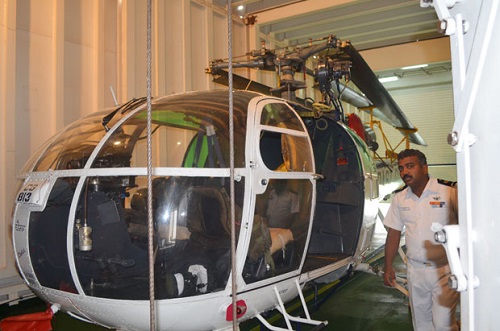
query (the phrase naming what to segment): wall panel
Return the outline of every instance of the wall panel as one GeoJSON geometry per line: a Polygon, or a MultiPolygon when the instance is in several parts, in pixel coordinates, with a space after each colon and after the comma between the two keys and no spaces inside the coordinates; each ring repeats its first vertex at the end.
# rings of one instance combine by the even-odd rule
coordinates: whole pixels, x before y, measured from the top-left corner
{"type": "MultiPolygon", "coordinates": [[[[227,17],[217,12],[213,12],[213,25],[212,30],[214,43],[213,48],[213,59],[227,58],[228,50],[228,24],[227,17]]],[[[236,53],[233,49],[233,55],[241,55],[241,53],[236,53]]]]}
{"type": "MultiPolygon", "coordinates": [[[[452,88],[451,84],[438,85],[427,87],[416,87],[399,90],[390,91],[391,95],[418,131],[428,145],[424,147],[410,143],[410,148],[419,149],[426,154],[429,164],[432,165],[429,170],[432,176],[450,180],[456,180],[456,155],[454,150],[447,142],[447,135],[451,131],[454,121],[452,88]]],[[[403,136],[399,132],[386,123],[382,122],[383,130],[394,148],[403,136]]],[[[379,134],[377,138],[382,149],[377,152],[382,155],[386,154],[383,148],[382,139],[379,134]]],[[[404,148],[404,144],[397,149],[397,152],[404,148]]]]}
{"type": "Polygon", "coordinates": [[[166,25],[163,37],[159,30],[159,38],[163,38],[166,46],[166,53],[164,54],[166,62],[165,70],[166,82],[166,93],[169,94],[179,93],[186,89],[186,86],[184,74],[186,65],[186,50],[184,49],[185,39],[185,30],[183,14],[185,10],[184,0],[175,0],[173,1],[168,1],[168,3],[165,7],[165,18],[173,24],[166,25]]]}
{"type": "Polygon", "coordinates": [[[209,10],[205,7],[191,2],[190,11],[190,17],[191,27],[189,31],[188,39],[190,44],[189,48],[191,49],[189,60],[191,64],[191,90],[202,90],[207,89],[207,77],[200,75],[208,65],[209,58],[207,41],[208,43],[208,34],[211,30],[207,25],[207,11],[209,10]]]}
{"type": "MultiPolygon", "coordinates": [[[[23,22],[22,28],[17,30],[16,39],[16,129],[16,168],[19,170],[32,152],[44,141],[52,135],[55,130],[52,113],[53,103],[51,97],[51,90],[54,77],[52,63],[53,52],[52,45],[52,35],[47,33],[51,31],[38,19],[29,19],[27,23],[23,16],[34,17],[37,10],[44,12],[48,17],[52,17],[47,8],[53,10],[50,1],[44,0],[39,2],[35,2],[32,7],[30,1],[21,1],[17,3],[21,6],[17,11],[18,21],[23,22]],[[46,7],[42,10],[39,6],[46,7]]],[[[51,26],[50,21],[46,21],[45,25],[51,26]]]]}
{"type": "MultiPolygon", "coordinates": [[[[147,5],[146,1],[136,0],[129,0],[129,15],[133,15],[133,19],[129,22],[131,25],[127,33],[132,34],[133,42],[129,42],[128,55],[128,61],[130,61],[130,69],[133,70],[133,78],[129,76],[128,83],[131,88],[129,98],[146,96],[146,50],[147,46],[146,41],[147,31],[146,33],[147,19],[146,13],[147,5]]],[[[130,35],[126,35],[125,38],[129,38],[130,35]]]]}
{"type": "Polygon", "coordinates": [[[13,277],[17,274],[14,267],[10,236],[10,216],[11,204],[10,202],[13,197],[12,190],[15,181],[12,174],[15,173],[15,155],[14,151],[15,131],[15,113],[11,110],[15,109],[15,69],[16,61],[15,57],[16,39],[15,33],[16,15],[16,9],[15,2],[11,0],[0,0],[0,214],[0,284],[6,279],[13,277]]]}

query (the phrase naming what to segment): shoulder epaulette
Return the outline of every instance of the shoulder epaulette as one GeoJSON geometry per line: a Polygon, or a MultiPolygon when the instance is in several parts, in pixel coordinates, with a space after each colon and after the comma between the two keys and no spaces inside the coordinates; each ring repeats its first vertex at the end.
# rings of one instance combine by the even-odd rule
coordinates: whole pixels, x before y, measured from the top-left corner
{"type": "Polygon", "coordinates": [[[394,194],[398,193],[402,191],[408,187],[408,185],[405,185],[399,188],[394,191],[393,190],[393,194],[394,194]]]}
{"type": "Polygon", "coordinates": [[[442,185],[450,186],[451,187],[455,187],[457,183],[457,182],[440,179],[437,179],[437,182],[442,185]]]}

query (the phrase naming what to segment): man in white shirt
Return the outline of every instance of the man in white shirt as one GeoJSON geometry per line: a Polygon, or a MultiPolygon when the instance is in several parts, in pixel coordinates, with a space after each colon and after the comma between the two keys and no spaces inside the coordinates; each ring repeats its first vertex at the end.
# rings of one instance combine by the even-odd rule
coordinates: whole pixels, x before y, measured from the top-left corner
{"type": "Polygon", "coordinates": [[[395,193],[390,207],[384,221],[384,225],[388,227],[385,250],[384,284],[395,287],[395,273],[392,265],[398,250],[401,234],[404,228],[408,260],[407,271],[413,326],[415,331],[446,330],[459,331],[455,313],[459,297],[459,293],[449,288],[447,284],[450,273],[448,262],[444,248],[434,240],[434,234],[431,229],[431,224],[435,222],[444,225],[458,223],[457,190],[454,183],[429,177],[426,156],[418,150],[408,149],[398,154],[398,166],[401,178],[406,185],[395,193]]]}
{"type": "Polygon", "coordinates": [[[289,229],[291,226],[294,218],[300,210],[298,195],[287,188],[287,181],[283,179],[278,179],[274,181],[274,186],[271,190],[269,196],[266,217],[267,215],[268,223],[270,228],[284,228],[289,229]]]}

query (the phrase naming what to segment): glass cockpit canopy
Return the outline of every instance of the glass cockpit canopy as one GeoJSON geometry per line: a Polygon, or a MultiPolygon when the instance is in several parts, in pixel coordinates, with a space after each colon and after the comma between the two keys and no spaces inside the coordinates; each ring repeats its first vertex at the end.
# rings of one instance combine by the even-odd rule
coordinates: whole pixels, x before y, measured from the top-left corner
{"type": "MultiPolygon", "coordinates": [[[[229,115],[227,91],[212,91],[210,92],[197,92],[186,95],[164,97],[153,101],[152,108],[153,153],[153,167],[184,167],[223,168],[229,166],[229,115]]],[[[133,109],[127,110],[116,115],[112,122],[108,124],[112,133],[108,135],[102,123],[103,119],[109,112],[99,112],[73,123],[40,150],[24,168],[24,172],[35,171],[81,169],[85,168],[144,167],[147,161],[147,110],[144,103],[133,109]],[[94,158],[92,154],[102,145],[94,158]],[[120,122],[125,116],[129,116],[121,125],[120,122]]],[[[234,134],[236,146],[245,146],[245,140],[247,109],[250,100],[259,95],[252,92],[239,91],[234,93],[233,101],[234,134]]],[[[244,167],[244,148],[236,148],[235,153],[235,167],[244,167]]]]}
{"type": "MultiPolygon", "coordinates": [[[[38,280],[42,286],[70,292],[76,291],[79,283],[83,292],[92,296],[120,299],[146,299],[147,254],[144,245],[147,240],[147,214],[145,208],[147,181],[140,168],[147,166],[147,108],[142,104],[123,113],[118,112],[108,124],[109,132],[103,125],[103,119],[110,111],[93,114],[69,126],[46,144],[24,169],[31,171],[65,170],[64,175],[58,173],[45,210],[31,213],[29,242],[34,255],[33,267],[38,280]],[[73,217],[74,221],[73,232],[66,235],[77,238],[83,228],[91,228],[92,247],[83,247],[79,238],[71,251],[66,251],[66,242],[49,240],[52,236],[44,235],[49,231],[64,236],[73,217]],[[68,259],[72,254],[78,277],[75,281],[69,271],[68,259]],[[85,172],[93,168],[101,168],[102,172],[85,172]],[[76,203],[74,217],[70,212],[71,206],[76,203]],[[133,286],[135,290],[122,291],[133,286]]],[[[154,167],[175,168],[173,176],[156,176],[153,180],[153,200],[155,237],[159,250],[155,272],[163,287],[158,297],[163,298],[197,295],[223,289],[229,276],[227,241],[228,207],[227,180],[206,175],[206,170],[198,171],[195,178],[179,168],[224,168],[229,166],[229,128],[228,91],[192,93],[158,99],[152,105],[152,151],[154,167]],[[192,281],[194,271],[185,270],[180,263],[194,257],[203,275],[212,270],[209,266],[213,261],[205,256],[207,251],[212,258],[217,257],[217,272],[208,274],[205,288],[195,282],[192,288],[186,285],[192,281]],[[179,280],[183,272],[187,275],[184,281],[179,280]]],[[[245,146],[248,103],[259,94],[249,92],[236,92],[233,97],[235,146],[245,146]]],[[[245,167],[244,148],[235,148],[235,167],[245,167]]],[[[238,205],[243,206],[244,179],[236,187],[238,205]]],[[[199,275],[200,283],[204,276],[199,275]]]]}
{"type": "MultiPolygon", "coordinates": [[[[29,223],[29,243],[34,273],[42,286],[73,293],[78,291],[89,296],[117,299],[144,300],[148,298],[148,271],[147,246],[149,241],[148,196],[148,182],[143,171],[147,164],[147,109],[142,103],[128,110],[98,113],[75,123],[51,140],[33,162],[35,171],[55,170],[55,182],[44,210],[31,213],[29,223]],[[64,241],[54,241],[48,232],[74,239],[71,250],[64,241]],[[72,262],[75,266],[76,275],[69,272],[72,262]]],[[[235,183],[235,222],[231,224],[229,214],[229,171],[219,172],[199,168],[227,168],[229,163],[229,128],[228,91],[194,93],[157,99],[152,106],[152,125],[153,167],[161,168],[151,182],[154,234],[154,241],[156,246],[155,277],[158,299],[178,298],[220,291],[226,287],[230,271],[230,227],[234,224],[238,241],[239,225],[243,223],[245,177],[235,183]]],[[[301,263],[310,221],[312,186],[307,173],[314,170],[306,132],[299,119],[282,101],[266,100],[261,108],[255,107],[261,114],[260,122],[252,123],[261,129],[256,136],[267,174],[273,173],[273,188],[256,197],[258,207],[253,215],[253,228],[249,251],[242,274],[245,283],[252,283],[297,270],[301,263]],[[280,187],[287,187],[285,202],[293,207],[282,214],[268,213],[282,203],[270,204],[268,200],[276,199],[280,187]],[[277,178],[276,171],[296,172],[295,179],[277,178]],[[270,219],[272,228],[268,228],[264,219],[270,219]]],[[[245,141],[248,105],[258,94],[250,92],[234,92],[234,108],[235,167],[245,167],[245,141]]]]}

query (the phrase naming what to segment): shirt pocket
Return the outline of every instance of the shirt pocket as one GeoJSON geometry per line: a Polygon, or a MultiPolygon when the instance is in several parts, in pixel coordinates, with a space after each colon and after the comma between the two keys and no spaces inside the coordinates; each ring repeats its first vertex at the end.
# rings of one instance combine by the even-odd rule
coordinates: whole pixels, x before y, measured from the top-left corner
{"type": "Polygon", "coordinates": [[[414,213],[409,206],[399,206],[398,209],[399,214],[402,222],[404,223],[402,224],[407,224],[413,222],[415,218],[414,215],[414,213]]]}

